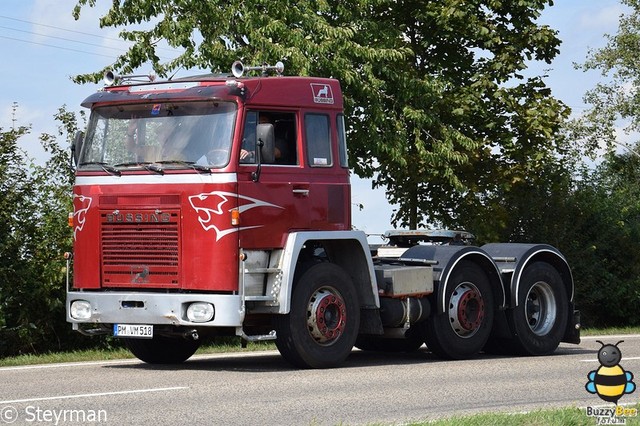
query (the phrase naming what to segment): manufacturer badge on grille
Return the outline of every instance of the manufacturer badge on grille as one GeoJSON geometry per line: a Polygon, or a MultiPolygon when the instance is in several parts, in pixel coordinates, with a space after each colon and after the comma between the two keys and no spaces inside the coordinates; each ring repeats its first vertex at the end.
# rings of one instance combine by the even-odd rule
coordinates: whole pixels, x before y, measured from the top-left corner
{"type": "Polygon", "coordinates": [[[144,265],[140,266],[134,264],[131,268],[131,274],[132,278],[131,282],[139,284],[148,282],[149,270],[148,266],[144,265]]]}

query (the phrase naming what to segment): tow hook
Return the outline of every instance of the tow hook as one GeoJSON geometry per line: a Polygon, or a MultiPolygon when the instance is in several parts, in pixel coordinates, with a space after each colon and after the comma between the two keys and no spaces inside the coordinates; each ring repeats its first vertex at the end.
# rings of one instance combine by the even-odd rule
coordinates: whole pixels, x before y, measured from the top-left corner
{"type": "Polygon", "coordinates": [[[199,336],[197,330],[193,329],[194,330],[190,330],[184,333],[184,337],[188,339],[191,339],[195,341],[199,339],[199,336]]]}

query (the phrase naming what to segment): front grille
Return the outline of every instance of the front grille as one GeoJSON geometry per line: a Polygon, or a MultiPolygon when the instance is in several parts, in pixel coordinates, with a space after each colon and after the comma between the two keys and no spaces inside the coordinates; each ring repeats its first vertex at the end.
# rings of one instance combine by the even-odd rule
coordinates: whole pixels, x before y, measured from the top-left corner
{"type": "Polygon", "coordinates": [[[179,211],[163,212],[159,214],[153,211],[135,211],[102,212],[101,217],[102,281],[104,287],[117,286],[174,287],[179,285],[180,245],[179,235],[180,223],[179,211]]]}

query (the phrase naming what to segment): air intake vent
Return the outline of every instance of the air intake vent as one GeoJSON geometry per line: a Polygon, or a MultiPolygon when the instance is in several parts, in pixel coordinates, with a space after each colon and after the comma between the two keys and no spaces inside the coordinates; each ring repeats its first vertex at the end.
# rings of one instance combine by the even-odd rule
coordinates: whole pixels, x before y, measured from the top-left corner
{"type": "Polygon", "coordinates": [[[101,212],[102,284],[106,287],[179,287],[180,245],[179,233],[180,225],[180,216],[179,211],[138,210],[134,211],[119,211],[101,212]]]}

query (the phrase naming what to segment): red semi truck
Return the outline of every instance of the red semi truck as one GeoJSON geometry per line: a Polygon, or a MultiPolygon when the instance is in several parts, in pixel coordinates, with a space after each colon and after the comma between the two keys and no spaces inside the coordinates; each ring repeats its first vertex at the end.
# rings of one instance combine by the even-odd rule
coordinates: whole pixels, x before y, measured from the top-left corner
{"type": "Polygon", "coordinates": [[[352,230],[349,177],[341,87],[336,79],[282,76],[282,64],[247,68],[235,62],[230,76],[204,75],[165,81],[107,74],[108,85],[81,103],[92,111],[86,132],[79,132],[71,146],[77,174],[73,192],[73,278],[67,289],[67,318],[75,330],[87,335],[108,334],[123,338],[134,355],[147,363],[178,363],[190,358],[205,337],[236,335],[247,341],[274,340],[284,359],[301,368],[323,368],[339,366],[354,348],[392,352],[416,350],[424,344],[439,356],[452,359],[469,358],[482,350],[537,355],[553,353],[561,341],[579,343],[579,313],[574,310],[574,285],[569,265],[558,250],[546,244],[491,244],[480,247],[466,244],[468,235],[461,232],[391,231],[386,245],[373,250],[363,232],[352,230]],[[262,70],[261,76],[244,77],[245,71],[262,70]],[[278,76],[266,76],[274,68],[278,76]]]}

